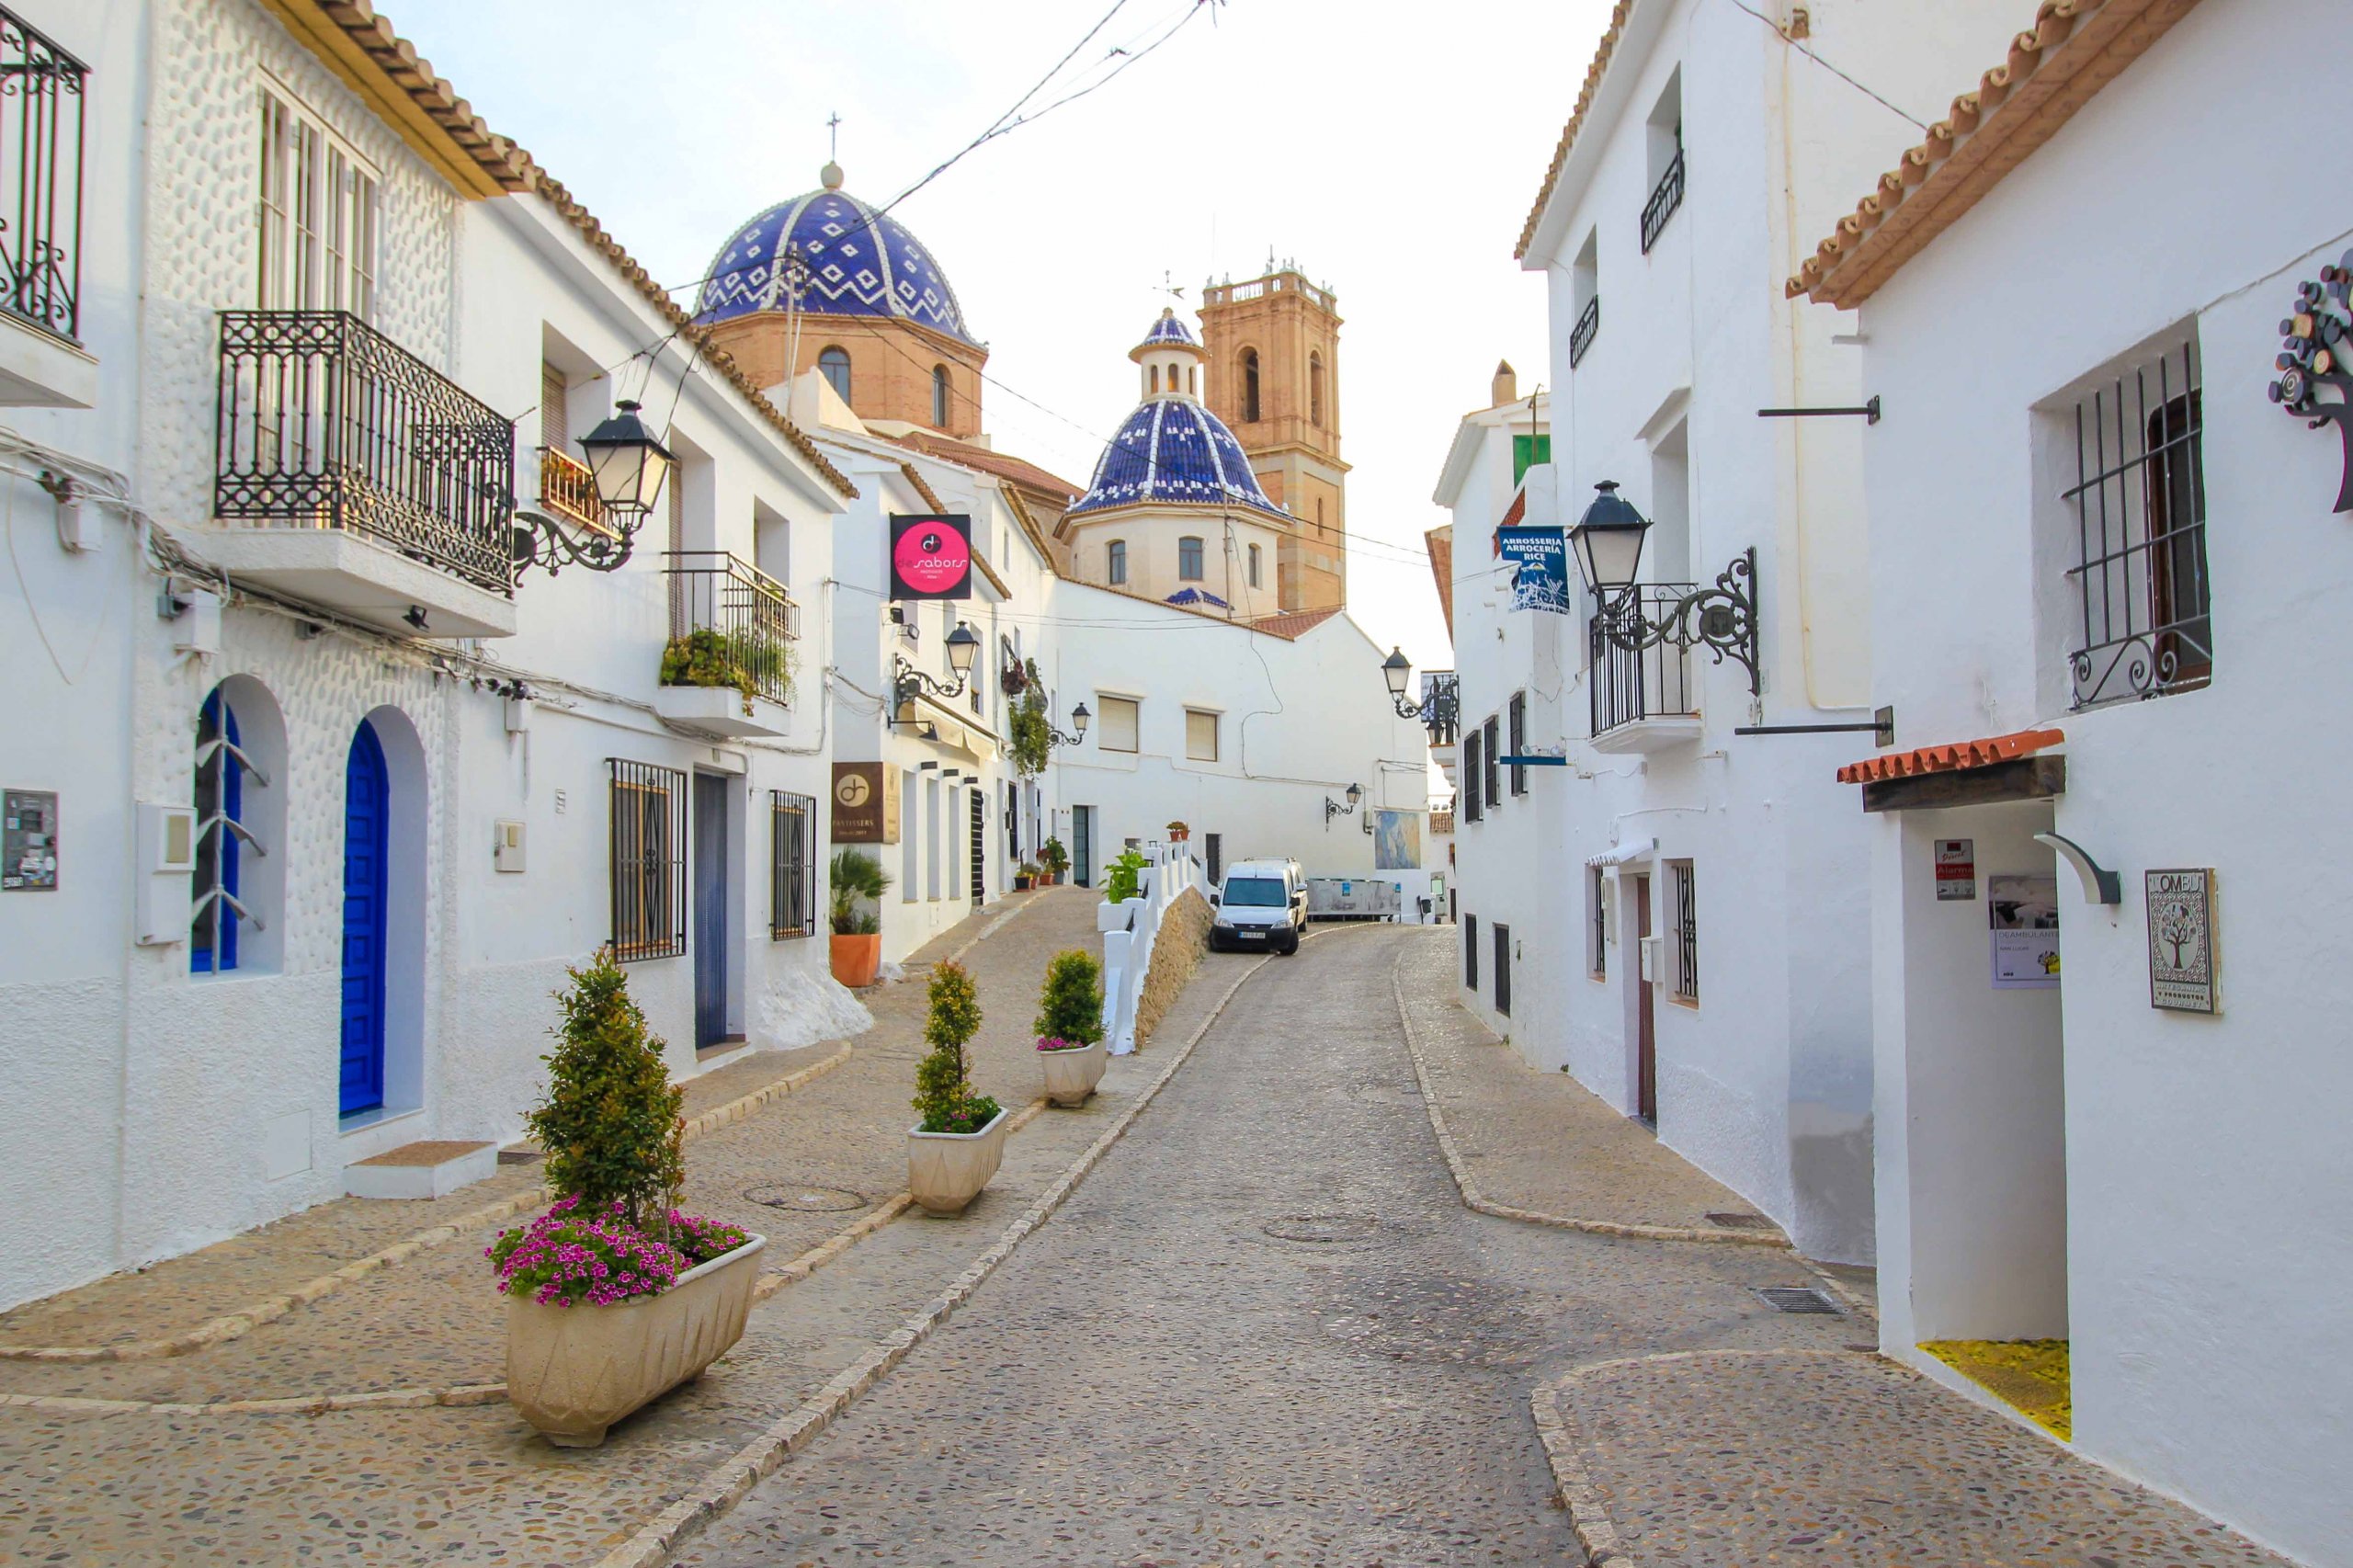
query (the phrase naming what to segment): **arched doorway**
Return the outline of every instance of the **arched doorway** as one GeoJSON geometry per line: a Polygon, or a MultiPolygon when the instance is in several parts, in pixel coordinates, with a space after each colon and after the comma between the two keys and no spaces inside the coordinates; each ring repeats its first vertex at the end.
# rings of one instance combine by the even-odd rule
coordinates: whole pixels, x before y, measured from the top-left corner
{"type": "Polygon", "coordinates": [[[373,723],[364,719],[358,726],[347,755],[342,923],[340,1022],[340,1114],[347,1117],[381,1108],[385,1102],[386,968],[391,877],[389,837],[392,806],[390,777],[382,746],[373,723]]]}

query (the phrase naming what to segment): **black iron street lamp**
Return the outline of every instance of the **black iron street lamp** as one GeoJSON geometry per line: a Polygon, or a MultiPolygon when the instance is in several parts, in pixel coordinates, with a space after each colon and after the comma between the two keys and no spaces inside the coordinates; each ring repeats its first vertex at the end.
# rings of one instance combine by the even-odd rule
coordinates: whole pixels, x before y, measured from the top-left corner
{"type": "Polygon", "coordinates": [[[1343,806],[1327,796],[1324,802],[1327,824],[1334,816],[1355,813],[1362,797],[1362,790],[1359,785],[1351,783],[1345,791],[1347,803],[1343,806]]]}
{"type": "Polygon", "coordinates": [[[1074,707],[1072,715],[1074,733],[1066,736],[1048,720],[1048,744],[1050,748],[1054,745],[1078,744],[1084,741],[1091,717],[1089,710],[1082,701],[1074,707]]]}
{"type": "Polygon", "coordinates": [[[1382,663],[1381,669],[1395,712],[1402,719],[1417,719],[1423,717],[1421,705],[1405,697],[1411,673],[1411,663],[1402,653],[1402,648],[1393,645],[1392,654],[1382,663]]]}
{"type": "Polygon", "coordinates": [[[1618,494],[1616,482],[1600,482],[1597,495],[1568,536],[1586,583],[1599,602],[1596,623],[1609,642],[1632,653],[1666,642],[1685,650],[1704,645],[1718,664],[1729,656],[1747,669],[1752,696],[1759,694],[1758,651],[1753,588],[1756,561],[1754,547],[1734,557],[1711,587],[1692,589],[1652,620],[1640,608],[1636,583],[1643,539],[1652,523],[1618,494]]]}
{"type": "Polygon", "coordinates": [[[899,709],[911,705],[925,691],[941,699],[952,699],[963,693],[982,642],[967,622],[961,621],[946,637],[946,650],[950,668],[956,677],[952,686],[939,681],[918,669],[902,654],[893,654],[892,724],[900,722],[895,716],[899,709]]]}
{"type": "Polygon", "coordinates": [[[577,537],[540,512],[517,509],[512,535],[512,554],[518,570],[538,564],[553,576],[563,564],[579,564],[597,573],[618,571],[631,556],[635,536],[658,502],[662,487],[676,460],[639,416],[640,403],[621,399],[614,414],[580,440],[607,528],[584,529],[577,537]]]}

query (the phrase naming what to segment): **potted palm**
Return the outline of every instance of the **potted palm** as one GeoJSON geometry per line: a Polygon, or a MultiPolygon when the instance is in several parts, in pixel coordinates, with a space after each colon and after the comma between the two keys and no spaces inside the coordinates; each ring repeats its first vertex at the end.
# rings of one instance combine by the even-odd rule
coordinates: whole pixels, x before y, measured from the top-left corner
{"type": "Polygon", "coordinates": [[[1007,1112],[993,1097],[972,1093],[965,1047],[981,1024],[982,1013],[971,975],[961,965],[950,961],[936,965],[929,985],[926,1040],[933,1049],[917,1065],[917,1092],[912,1103],[923,1118],[909,1132],[909,1190],[915,1202],[930,1214],[945,1217],[961,1212],[999,1168],[1006,1130],[1007,1112]]]}
{"type": "Polygon", "coordinates": [[[608,949],[570,974],[544,1098],[526,1120],[545,1153],[546,1180],[558,1200],[529,1224],[501,1233],[486,1251],[506,1300],[506,1393],[522,1416],[558,1447],[598,1447],[611,1424],[701,1372],[736,1342],[744,1331],[765,1238],[727,1224],[684,1215],[674,1206],[683,1179],[681,1089],[670,1083],[660,1040],[651,1035],[608,949]]]}
{"type": "Polygon", "coordinates": [[[1059,1107],[1077,1107],[1094,1093],[1107,1067],[1098,960],[1082,949],[1067,949],[1051,959],[1040,995],[1040,1010],[1033,1025],[1039,1037],[1037,1048],[1046,1095],[1059,1107]]]}
{"type": "Polygon", "coordinates": [[[878,902],[893,881],[876,859],[847,847],[835,849],[829,862],[830,966],[835,979],[847,987],[857,989],[874,983],[881,963],[879,909],[859,907],[878,902]]]}

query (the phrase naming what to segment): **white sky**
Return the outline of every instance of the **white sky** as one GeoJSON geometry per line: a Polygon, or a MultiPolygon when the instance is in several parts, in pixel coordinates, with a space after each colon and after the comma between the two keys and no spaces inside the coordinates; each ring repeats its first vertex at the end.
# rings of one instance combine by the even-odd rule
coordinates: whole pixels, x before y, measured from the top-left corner
{"type": "MultiPolygon", "coordinates": [[[[991,347],[983,420],[998,445],[1081,483],[1138,393],[1127,351],[1165,303],[1164,273],[1186,290],[1179,312],[1198,304],[1204,278],[1256,276],[1271,249],[1337,292],[1343,316],[1340,391],[1349,497],[1351,609],[1380,641],[1402,642],[1418,668],[1451,665],[1421,535],[1447,518],[1428,499],[1460,415],[1483,403],[1496,358],[1512,360],[1524,393],[1548,379],[1542,281],[1509,254],[1606,20],[1607,0],[1470,0],[1459,9],[1379,0],[1228,0],[1097,93],[982,148],[896,210],[948,271],[972,331],[991,347]]],[[[483,0],[387,0],[393,22],[495,129],[523,143],[665,284],[699,278],[733,227],[764,207],[814,187],[836,110],[848,191],[884,203],[995,120],[1103,15],[1111,0],[767,0],[767,4],[485,4],[483,0]]],[[[1193,0],[1131,0],[1065,74],[1084,81],[1112,45],[1139,45],[1187,13],[1193,0]]]]}

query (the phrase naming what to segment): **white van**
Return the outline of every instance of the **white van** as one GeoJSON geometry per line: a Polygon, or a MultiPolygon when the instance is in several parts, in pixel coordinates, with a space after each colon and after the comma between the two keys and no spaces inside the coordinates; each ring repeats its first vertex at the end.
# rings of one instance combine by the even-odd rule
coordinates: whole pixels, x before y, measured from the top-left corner
{"type": "Polygon", "coordinates": [[[1255,859],[1237,862],[1225,869],[1222,886],[1210,896],[1216,912],[1209,940],[1211,950],[1267,949],[1287,954],[1296,953],[1307,921],[1307,885],[1298,861],[1287,859],[1255,859]]]}

